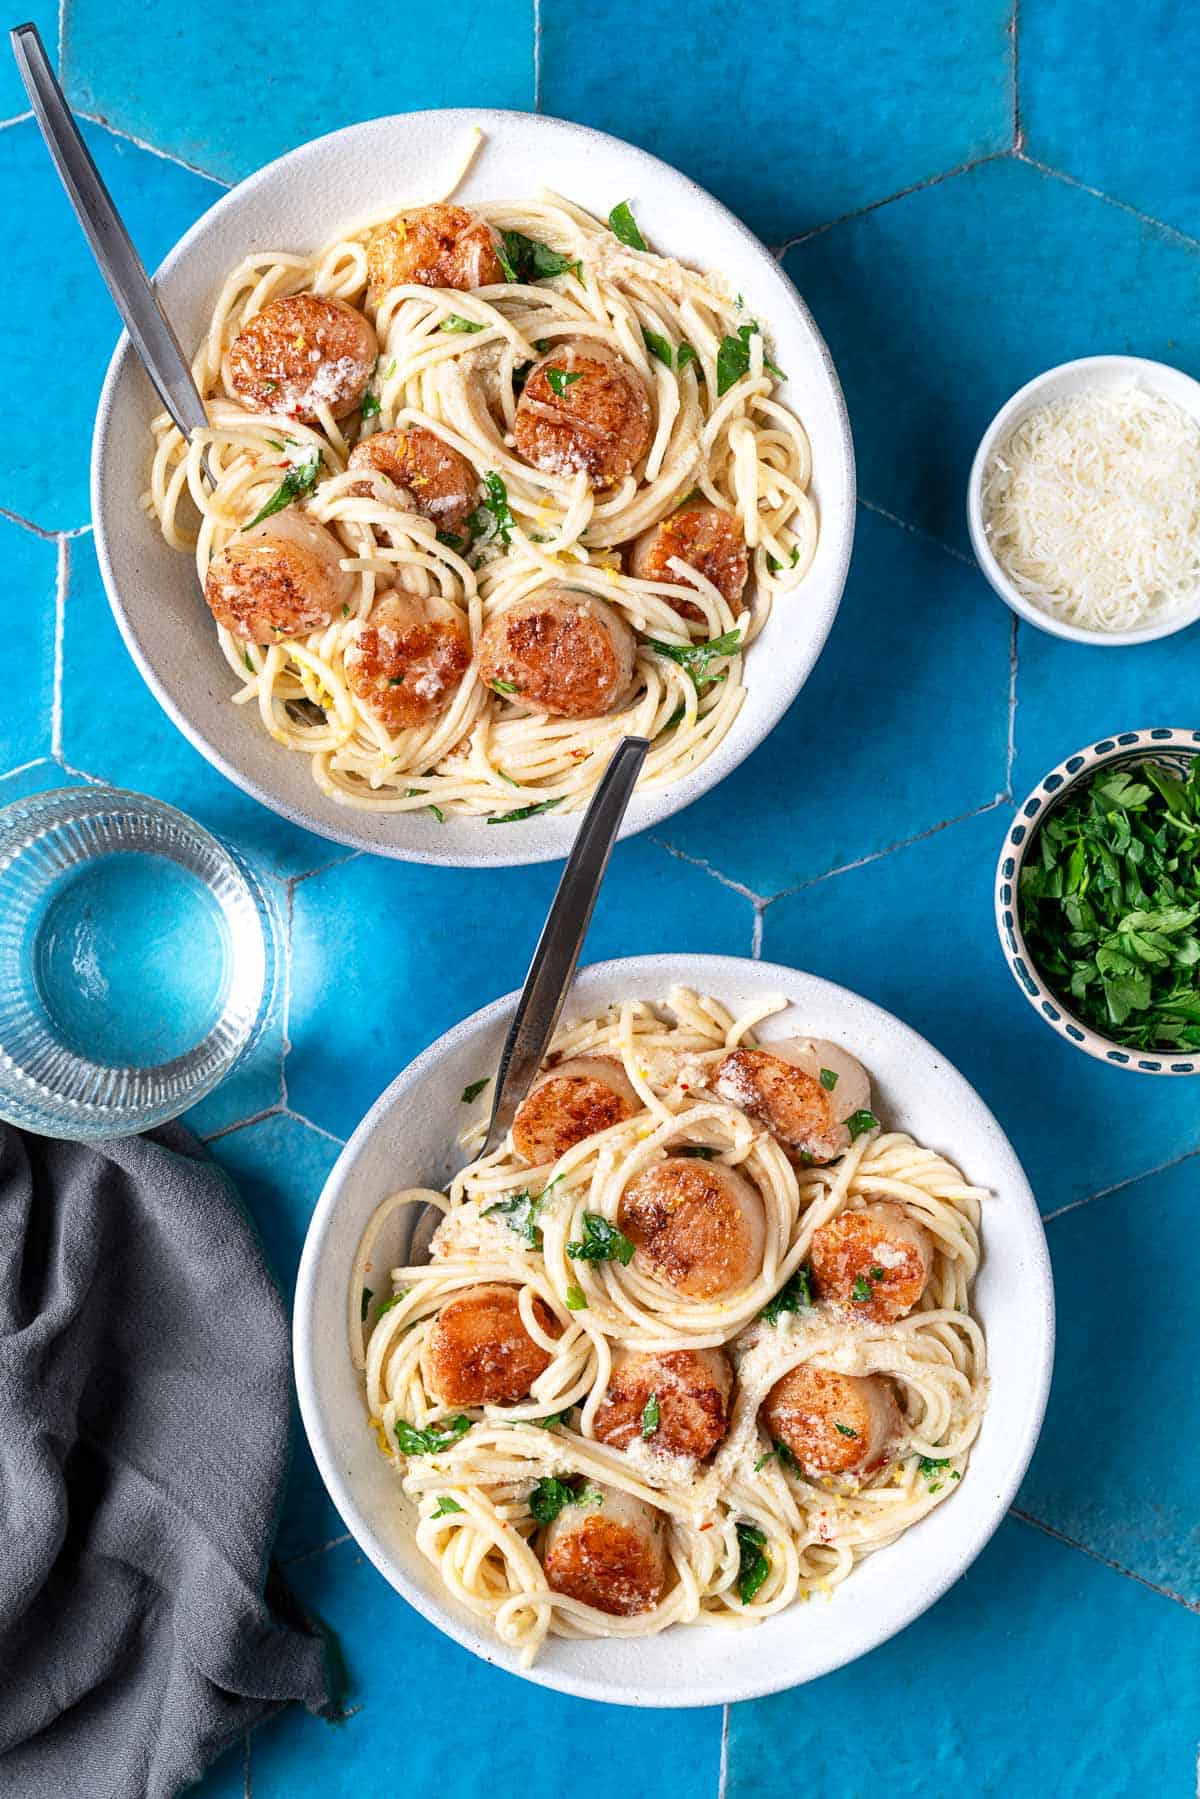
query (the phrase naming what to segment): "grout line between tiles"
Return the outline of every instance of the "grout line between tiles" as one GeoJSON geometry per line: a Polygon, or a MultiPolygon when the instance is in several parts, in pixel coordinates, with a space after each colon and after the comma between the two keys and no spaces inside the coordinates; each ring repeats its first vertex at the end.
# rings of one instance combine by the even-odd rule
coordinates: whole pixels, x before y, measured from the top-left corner
{"type": "Polygon", "coordinates": [[[65,617],[69,572],[69,551],[66,538],[60,537],[57,543],[51,717],[51,756],[61,763],[63,754],[62,741],[63,687],[65,617]]]}
{"type": "Polygon", "coordinates": [[[1158,1584],[1030,1514],[1013,1505],[1009,1515],[1064,1545],[1080,1552],[1116,1573],[1132,1580],[1159,1596],[1182,1607],[1194,1614],[1200,1613],[1200,1604],[1171,1589],[1158,1584]]]}
{"type": "Polygon", "coordinates": [[[1042,1216],[1043,1226],[1075,1210],[1122,1191],[1131,1186],[1169,1171],[1200,1154],[1200,1146],[1188,1150],[1162,1163],[1124,1178],[1087,1196],[1071,1201],[1042,1216]]]}
{"type": "Polygon", "coordinates": [[[992,800],[967,812],[939,822],[908,838],[900,840],[881,849],[798,883],[773,895],[761,902],[764,908],[843,874],[855,871],[883,859],[897,851],[916,845],[953,826],[984,815],[1009,802],[1009,795],[999,792],[992,800]]]}
{"type": "Polygon", "coordinates": [[[899,528],[929,543],[960,563],[973,569],[977,567],[974,557],[951,545],[927,530],[904,519],[880,505],[858,495],[858,504],[866,510],[899,528]]]}
{"type": "Polygon", "coordinates": [[[105,131],[110,135],[158,158],[186,170],[196,176],[210,182],[224,190],[230,190],[234,183],[216,175],[183,157],[163,149],[131,132],[118,127],[102,115],[72,108],[76,118],[84,120],[105,131]]]}
{"type": "Polygon", "coordinates": [[[1048,165],[1029,155],[1022,149],[1014,152],[1016,159],[1047,177],[1061,182],[1087,194],[1135,218],[1140,222],[1194,249],[1200,249],[1200,238],[1192,236],[1165,222],[1061,170],[1048,165]]]}
{"type": "Polygon", "coordinates": [[[934,187],[986,164],[1011,157],[1015,153],[1009,148],[979,156],[941,172],[912,183],[875,201],[869,202],[785,240],[774,253],[781,258],[791,249],[825,233],[840,225],[873,212],[918,192],[934,187]]]}
{"type": "Polygon", "coordinates": [[[307,1550],[302,1551],[280,1563],[281,1568],[289,1568],[314,1559],[352,1540],[351,1532],[344,1532],[331,1540],[307,1550]]]}
{"type": "Polygon", "coordinates": [[[14,767],[4,769],[0,775],[0,780],[6,781],[43,764],[51,764],[55,760],[51,755],[36,756],[14,767]]]}
{"type": "Polygon", "coordinates": [[[541,112],[541,57],[542,35],[541,0],[533,0],[533,111],[537,113],[541,112]]]}
{"type": "Polygon", "coordinates": [[[57,15],[57,32],[56,49],[57,73],[60,85],[65,86],[66,11],[67,0],[58,0],[57,15]]]}
{"type": "Polygon", "coordinates": [[[717,1799],[726,1799],[728,1776],[728,1744],[731,1706],[727,1702],[723,1707],[718,1779],[717,1799]]]}
{"type": "Polygon", "coordinates": [[[33,521],[10,509],[0,506],[0,517],[9,521],[44,540],[56,542],[65,538],[73,538],[87,534],[91,529],[90,523],[60,531],[41,527],[33,521]]]}
{"type": "Polygon", "coordinates": [[[318,1135],[340,1146],[344,1147],[346,1140],[336,1134],[321,1126],[308,1116],[296,1110],[289,1105],[285,1105],[282,1109],[282,1114],[288,1118],[300,1123],[318,1135]]]}
{"type": "Polygon", "coordinates": [[[202,1134],[202,1140],[206,1143],[214,1143],[241,1130],[271,1118],[285,1115],[285,1108],[279,1101],[272,1105],[244,1118],[235,1121],[207,1134],[202,1134]]]}
{"type": "Polygon", "coordinates": [[[757,961],[762,959],[764,924],[765,902],[756,902],[754,909],[754,919],[752,931],[751,954],[751,959],[757,961]]]}
{"type": "Polygon", "coordinates": [[[652,837],[650,841],[674,857],[704,872],[731,890],[750,901],[756,907],[761,907],[768,902],[765,898],[757,894],[743,884],[725,875],[706,860],[691,855],[662,839],[652,837]]]}
{"type": "Polygon", "coordinates": [[[32,111],[28,110],[0,121],[0,131],[32,119],[33,117],[32,111]]]}
{"type": "Polygon", "coordinates": [[[287,885],[291,895],[295,888],[317,876],[361,857],[365,853],[360,850],[353,850],[288,878],[287,885]]]}
{"type": "Polygon", "coordinates": [[[1024,133],[1021,121],[1020,98],[1019,29],[1019,0],[1013,0],[1009,25],[1011,64],[1013,147],[1015,153],[1020,154],[1024,146],[1024,133]]]}

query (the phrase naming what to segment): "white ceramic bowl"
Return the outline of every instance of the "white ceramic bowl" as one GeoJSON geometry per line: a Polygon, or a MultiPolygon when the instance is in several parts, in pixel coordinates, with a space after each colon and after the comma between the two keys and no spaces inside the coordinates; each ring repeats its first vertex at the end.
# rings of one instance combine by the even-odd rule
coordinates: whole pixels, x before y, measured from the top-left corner
{"type": "Polygon", "coordinates": [[[1099,355],[1057,365],[1024,385],[996,414],[981,441],[972,465],[967,494],[968,525],[975,557],[993,589],[1017,615],[1042,630],[1065,639],[1109,648],[1152,641],[1184,629],[1200,619],[1200,592],[1190,604],[1144,628],[1121,632],[1086,629],[1062,620],[1035,605],[1012,584],[993,552],[983,524],[982,493],[984,473],[993,453],[1024,417],[1045,403],[1086,389],[1109,388],[1136,383],[1169,399],[1200,422],[1200,382],[1164,363],[1125,355],[1099,355]]]}
{"type": "MultiPolygon", "coordinates": [[[[935,1049],[887,1012],[833,984],[786,968],[727,957],[656,955],[597,964],[580,973],[567,1003],[568,1018],[631,995],[658,1000],[677,982],[717,996],[735,1011],[762,994],[785,993],[797,1011],[762,1027],[764,1038],[798,1028],[846,1043],[868,1066],[882,1117],[944,1152],[992,1193],[983,1220],[984,1256],[974,1295],[989,1347],[990,1400],[967,1473],[954,1496],[895,1543],[866,1559],[827,1604],[796,1605],[745,1632],[682,1626],[645,1639],[549,1640],[528,1679],[586,1698],[650,1707],[704,1705],[752,1698],[815,1678],[871,1650],[917,1617],[963,1573],[1002,1520],[1031,1456],[1043,1416],[1051,1371],[1054,1329],[1053,1289],[1043,1230],[1028,1183],[1000,1127],[971,1087],[935,1049]]],[[[464,1123],[459,1093],[495,1065],[515,994],[477,1012],[438,1041],[401,1074],[369,1113],[341,1154],[316,1207],[303,1252],[295,1304],[294,1353],[301,1411],[314,1456],[334,1503],[359,1544],[395,1589],[440,1629],[489,1662],[516,1672],[515,1656],[451,1599],[413,1541],[395,1473],[378,1454],[346,1338],[347,1294],[360,1233],[380,1200],[401,1185],[443,1178],[452,1140],[464,1123]]]]}
{"type": "Polygon", "coordinates": [[[1021,870],[1048,812],[1063,801],[1068,793],[1102,767],[1134,769],[1147,761],[1162,761],[1180,777],[1186,777],[1193,758],[1200,754],[1200,730],[1164,727],[1119,733],[1079,750],[1047,774],[1017,810],[1001,850],[994,883],[994,907],[1001,948],[1020,991],[1043,1019],[1061,1037],[1094,1058],[1129,1071],[1163,1076],[1200,1075],[1200,1055],[1186,1050],[1146,1052],[1128,1048],[1086,1024],[1050,989],[1031,955],[1022,930],[1019,897],[1021,870]]]}
{"type": "MultiPolygon", "coordinates": [[[[772,334],[787,381],[781,392],[798,410],[811,440],[821,536],[813,566],[792,599],[778,605],[747,661],[747,698],[728,736],[694,773],[665,790],[634,798],[622,834],[651,827],[718,783],[759,744],[795,699],[816,661],[838,608],[849,562],[856,508],[853,451],[844,401],[827,348],[795,288],[770,253],[731,213],[681,173],[612,137],[559,120],[514,112],[449,110],[414,113],[364,122],[302,146],[242,182],[208,211],[168,256],[155,277],[158,290],[188,355],[207,327],[211,306],[229,268],[253,248],[313,248],[366,215],[444,186],[468,130],[478,124],[487,137],[456,197],[467,201],[514,196],[550,185],[603,218],[621,199],[630,199],[645,235],[663,253],[722,272],[772,334]]],[[[211,763],[266,806],[326,838],[379,854],[445,865],[512,865],[564,857],[573,840],[578,818],[547,813],[506,829],[489,829],[482,820],[449,819],[441,826],[425,813],[375,814],[338,804],[315,787],[306,756],[284,751],[263,731],[252,710],[230,704],[231,680],[189,558],[170,549],[140,506],[151,462],[150,419],[161,409],[124,336],[112,360],[99,404],[93,448],[92,505],[100,565],[116,620],[141,674],[176,724],[211,763]]]]}

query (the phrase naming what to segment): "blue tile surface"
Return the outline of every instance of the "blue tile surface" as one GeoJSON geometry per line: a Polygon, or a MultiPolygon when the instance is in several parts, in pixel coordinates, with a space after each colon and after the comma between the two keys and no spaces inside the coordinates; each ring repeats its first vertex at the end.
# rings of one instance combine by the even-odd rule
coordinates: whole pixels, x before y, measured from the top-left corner
{"type": "MultiPolygon", "coordinates": [[[[449,1691],[489,1753],[486,1783],[503,1799],[528,1790],[516,1746],[536,1742],[540,1786],[664,1799],[907,1792],[1193,1799],[1200,1723],[1200,1541],[1191,1414],[1199,1330],[1188,1273],[1200,1145],[1194,1085],[1133,1078],[1074,1054],[1038,1021],[1006,973],[991,920],[991,874],[1014,800],[1081,744],[1130,726],[1198,723],[1200,632],[1135,651],[1087,651],[1013,625],[970,562],[963,518],[965,472],[990,414],[1026,378],[1062,358],[1116,348],[1200,369],[1200,120],[1192,92],[1200,23],[1178,0],[1119,9],[1113,0],[1020,0],[1015,89],[1011,0],[867,0],[855,9],[807,0],[768,16],[743,1],[587,9],[557,0],[503,0],[423,31],[336,0],[302,29],[221,0],[203,12],[166,0],[148,16],[86,0],[64,0],[65,78],[93,153],[151,264],[231,181],[297,141],[380,112],[436,105],[535,106],[616,132],[684,167],[779,248],[829,340],[851,408],[863,503],[845,605],[812,682],[768,742],[716,793],[616,853],[586,953],[591,958],[665,948],[763,954],[841,980],[903,1015],[958,1063],[1012,1134],[1046,1213],[1059,1297],[1059,1358],[1046,1429],[1016,1509],[976,1566],[932,1613],[870,1658],[807,1689],[730,1711],[723,1754],[721,1714],[618,1714],[536,1690],[473,1660],[406,1609],[347,1540],[298,1430],[277,1549],[298,1589],[338,1630],[354,1685],[351,1717],[337,1730],[291,1713],[230,1750],[198,1789],[206,1799],[360,1793],[388,1780],[474,1799],[479,1761],[447,1754],[428,1696],[449,1691]]],[[[10,225],[4,372],[13,427],[0,448],[0,546],[5,553],[9,687],[0,732],[0,803],[75,780],[116,780],[177,804],[237,846],[263,874],[280,912],[284,979],[277,1011],[255,1056],[191,1116],[240,1185],[282,1284],[291,1290],[310,1213],[344,1136],[404,1062],[465,1013],[519,982],[558,871],[445,872],[355,858],[270,816],[212,772],[140,684],[109,615],[86,526],[90,425],[117,324],[29,120],[11,68],[0,66],[0,188],[10,225]],[[454,955],[430,958],[430,918],[454,920],[454,955]]],[[[59,20],[36,11],[52,53],[59,20]]]]}

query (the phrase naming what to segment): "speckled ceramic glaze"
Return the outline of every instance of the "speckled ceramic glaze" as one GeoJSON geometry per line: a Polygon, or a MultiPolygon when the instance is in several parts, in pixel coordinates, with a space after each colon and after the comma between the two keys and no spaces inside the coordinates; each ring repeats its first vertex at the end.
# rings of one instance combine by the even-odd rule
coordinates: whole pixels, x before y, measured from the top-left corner
{"type": "MultiPolygon", "coordinates": [[[[721,272],[773,334],[778,361],[789,377],[780,394],[798,410],[811,440],[820,537],[814,564],[794,596],[777,604],[746,665],[746,703],[715,752],[679,783],[636,799],[625,822],[625,836],[656,824],[710,789],[743,760],[782,716],[807,680],[836,614],[848,568],[855,509],[853,451],[841,390],[824,342],[792,283],[763,245],[709,194],[658,160],[600,133],[554,119],[484,109],[415,113],[362,123],[302,146],[261,170],[212,207],[168,256],[157,276],[159,291],[188,353],[206,329],[213,301],[228,270],[250,249],[316,247],[368,214],[445,187],[473,125],[487,137],[457,195],[466,202],[554,187],[604,218],[619,199],[631,199],[643,232],[659,251],[721,272]]],[[[548,813],[507,829],[487,829],[484,821],[365,811],[339,804],[314,785],[307,756],[281,751],[249,708],[230,705],[232,682],[189,557],[172,550],[140,506],[151,460],[150,420],[160,408],[125,339],[114,356],[100,402],[93,446],[92,501],[100,566],[118,624],[141,673],[172,719],[209,760],[254,797],[294,822],[341,843],[406,860],[465,866],[522,864],[563,857],[572,843],[577,820],[548,813]]]]}
{"type": "Polygon", "coordinates": [[[1200,731],[1161,728],[1122,733],[1099,741],[1067,758],[1046,776],[1019,808],[1005,840],[997,868],[995,888],[996,919],[1002,948],[1015,980],[1032,1006],[1058,1034],[1093,1057],[1131,1071],[1157,1075],[1188,1075],[1200,1073],[1200,1060],[1188,1055],[1156,1054],[1127,1049],[1092,1029],[1067,1009],[1045,983],[1030,954],[1021,929],[1018,898],[1021,869],[1048,811],[1062,801],[1075,785],[1101,766],[1134,767],[1152,758],[1183,774],[1200,748],[1200,731]]]}
{"type": "MultiPolygon", "coordinates": [[[[875,1648],[931,1605],[973,1560],[1001,1521],[1034,1450],[1049,1387],[1054,1335],[1053,1289],[1042,1226],[1025,1175],[999,1125],[967,1082],[933,1047],[886,1011],[831,983],[781,966],[725,957],[656,955],[600,963],[581,972],[566,1005],[568,1019],[629,996],[662,999],[675,982],[715,995],[735,1011],[768,994],[784,993],[797,1009],[761,1027],[763,1038],[803,1030],[847,1044],[867,1065],[882,1118],[953,1158],[971,1181],[990,1189],[982,1224],[983,1258],[974,1299],[988,1342],[991,1397],[967,1473],[952,1499],[890,1546],[862,1562],[826,1604],[795,1605],[750,1631],[679,1627],[645,1639],[550,1640],[527,1678],[565,1692],[632,1706],[694,1706],[751,1698],[815,1678],[875,1648]]],[[[349,1530],[396,1590],[441,1629],[487,1661],[517,1672],[514,1655],[450,1598],[412,1538],[395,1472],[378,1454],[347,1340],[347,1293],[360,1233],[379,1202],[400,1185],[442,1182],[463,1117],[459,1094],[494,1065],[517,996],[510,994],[449,1031],[398,1077],[359,1126],[332,1170],[308,1231],[298,1280],[294,1332],[296,1375],[303,1421],[322,1477],[349,1530]]]]}

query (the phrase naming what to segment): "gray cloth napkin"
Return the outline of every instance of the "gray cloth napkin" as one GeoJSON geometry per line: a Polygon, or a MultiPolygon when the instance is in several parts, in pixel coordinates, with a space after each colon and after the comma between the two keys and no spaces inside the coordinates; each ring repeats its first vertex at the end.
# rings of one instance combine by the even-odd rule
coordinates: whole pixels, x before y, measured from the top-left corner
{"type": "Polygon", "coordinates": [[[173,1125],[150,1137],[85,1146],[26,1136],[0,1125],[0,1793],[40,1799],[170,1799],[231,1741],[294,1698],[326,1716],[336,1715],[328,1639],[302,1619],[278,1576],[266,1573],[289,1451],[290,1371],[287,1314],[232,1185],[187,1131],[173,1125]]]}

